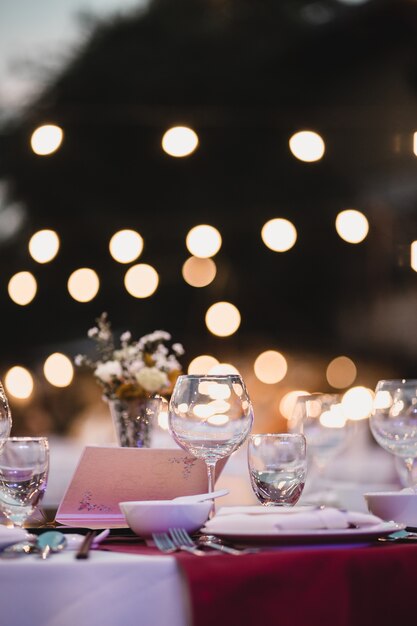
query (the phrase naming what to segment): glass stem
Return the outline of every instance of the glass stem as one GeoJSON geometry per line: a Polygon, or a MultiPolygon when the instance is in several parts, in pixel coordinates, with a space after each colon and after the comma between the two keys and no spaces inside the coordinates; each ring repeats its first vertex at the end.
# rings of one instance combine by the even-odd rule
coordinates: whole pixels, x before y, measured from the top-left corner
{"type": "MultiPolygon", "coordinates": [[[[215,475],[216,461],[206,461],[207,468],[208,482],[208,493],[212,493],[214,491],[215,479],[215,475]]],[[[215,501],[213,498],[213,503],[209,515],[210,520],[215,514],[215,501]]]]}
{"type": "Polygon", "coordinates": [[[406,460],[405,458],[405,463],[407,471],[408,486],[410,487],[414,487],[413,482],[413,471],[414,459],[412,458],[407,458],[406,460]]]}

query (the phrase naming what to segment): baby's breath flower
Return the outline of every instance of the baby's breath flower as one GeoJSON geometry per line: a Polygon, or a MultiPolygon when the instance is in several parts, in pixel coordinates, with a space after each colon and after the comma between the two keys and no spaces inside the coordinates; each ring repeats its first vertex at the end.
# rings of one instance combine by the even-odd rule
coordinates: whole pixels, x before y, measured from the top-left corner
{"type": "Polygon", "coordinates": [[[168,332],[161,330],[156,330],[142,337],[137,341],[132,341],[131,331],[124,331],[120,336],[120,347],[115,347],[113,335],[107,313],[102,313],[96,321],[97,325],[89,330],[87,334],[96,344],[97,352],[95,359],[84,355],[77,355],[74,360],[77,366],[86,365],[92,369],[97,380],[103,388],[104,396],[110,399],[137,396],[146,397],[156,393],[167,393],[172,387],[176,378],[181,372],[181,366],[176,357],[183,354],[184,350],[181,344],[175,343],[170,347],[171,336],[168,332]]]}

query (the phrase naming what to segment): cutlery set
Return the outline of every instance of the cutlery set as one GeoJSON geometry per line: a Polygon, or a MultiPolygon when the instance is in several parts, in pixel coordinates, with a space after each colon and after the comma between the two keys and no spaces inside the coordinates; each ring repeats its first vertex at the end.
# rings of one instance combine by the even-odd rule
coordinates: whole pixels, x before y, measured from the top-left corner
{"type": "Polygon", "coordinates": [[[200,536],[195,542],[185,529],[181,528],[171,528],[168,533],[154,533],[152,536],[154,543],[159,550],[167,554],[171,554],[179,550],[185,551],[198,556],[205,556],[208,552],[202,549],[204,547],[236,556],[256,552],[259,550],[255,549],[238,549],[225,544],[219,539],[213,536],[205,535],[200,536]]]}

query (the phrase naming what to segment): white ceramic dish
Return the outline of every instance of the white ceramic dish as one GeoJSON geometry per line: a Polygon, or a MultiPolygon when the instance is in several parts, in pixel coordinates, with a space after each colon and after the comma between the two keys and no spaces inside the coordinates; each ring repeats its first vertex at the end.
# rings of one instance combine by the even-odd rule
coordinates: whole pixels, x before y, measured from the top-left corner
{"type": "Polygon", "coordinates": [[[361,528],[337,529],[293,530],[273,530],[261,532],[257,531],[240,533],[229,529],[223,531],[219,530],[209,532],[221,538],[250,543],[265,543],[269,544],[284,543],[294,543],[301,542],[316,543],[339,542],[341,543],[373,540],[379,537],[385,536],[405,528],[405,524],[399,524],[392,522],[384,522],[379,524],[361,528]]]}
{"type": "Polygon", "coordinates": [[[417,493],[408,493],[404,491],[396,492],[383,492],[365,493],[364,497],[371,512],[384,520],[402,523],[408,526],[417,527],[417,493]]]}
{"type": "Polygon", "coordinates": [[[144,537],[148,537],[157,532],[166,532],[170,528],[178,527],[186,529],[189,532],[193,532],[201,528],[208,518],[210,510],[212,506],[212,501],[196,502],[176,502],[172,500],[167,500],[159,501],[137,501],[123,502],[119,503],[120,508],[125,516],[127,522],[129,526],[136,534],[144,537]]]}

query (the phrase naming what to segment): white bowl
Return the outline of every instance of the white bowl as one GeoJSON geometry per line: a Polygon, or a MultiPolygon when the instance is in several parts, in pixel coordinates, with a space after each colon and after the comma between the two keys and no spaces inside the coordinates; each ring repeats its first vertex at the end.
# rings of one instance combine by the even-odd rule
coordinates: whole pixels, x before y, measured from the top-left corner
{"type": "Polygon", "coordinates": [[[123,513],[130,528],[138,535],[148,537],[157,532],[165,532],[172,528],[183,528],[189,532],[194,532],[203,526],[209,515],[210,510],[212,506],[212,501],[196,502],[191,503],[187,502],[176,502],[172,500],[166,500],[156,501],[136,501],[120,502],[119,505],[123,513]]]}
{"type": "Polygon", "coordinates": [[[364,497],[367,503],[370,512],[384,520],[407,524],[405,525],[417,527],[417,493],[405,493],[400,491],[398,492],[385,492],[365,493],[364,497]]]}

